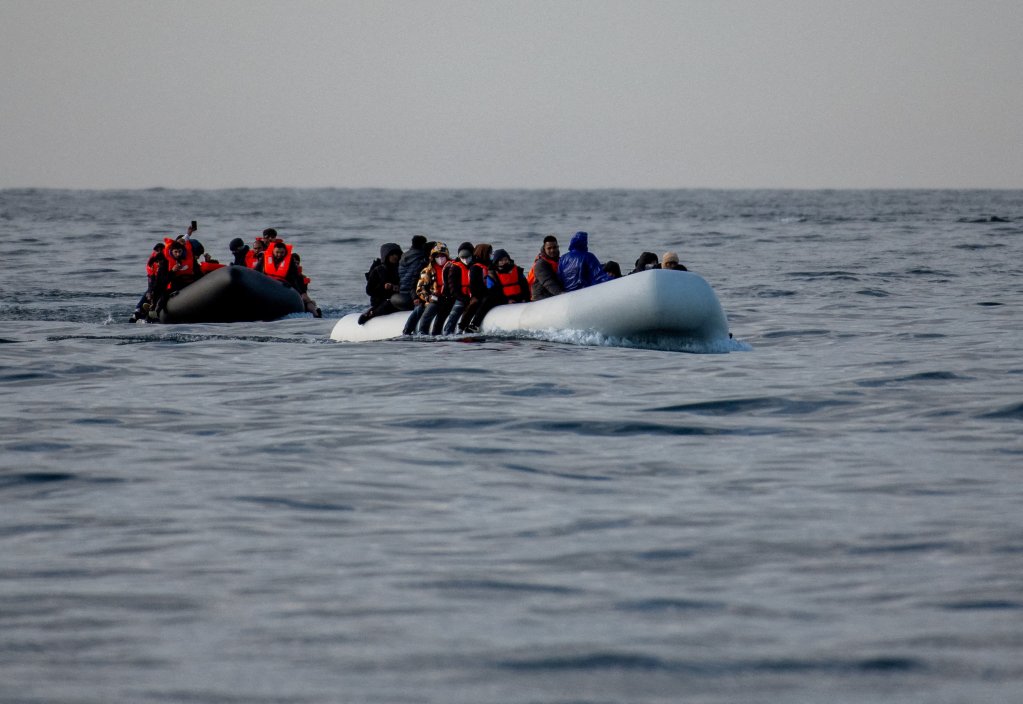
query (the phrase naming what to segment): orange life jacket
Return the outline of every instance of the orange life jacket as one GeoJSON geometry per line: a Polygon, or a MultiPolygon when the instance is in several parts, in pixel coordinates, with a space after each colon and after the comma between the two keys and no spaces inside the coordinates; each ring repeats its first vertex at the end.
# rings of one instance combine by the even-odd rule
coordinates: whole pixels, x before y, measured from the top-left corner
{"type": "Polygon", "coordinates": [[[263,273],[278,280],[285,281],[292,259],[292,245],[286,245],[286,254],[279,264],[276,263],[272,254],[272,250],[268,249],[264,256],[264,264],[263,273]]]}
{"type": "MultiPolygon", "coordinates": [[[[174,280],[190,282],[197,277],[196,266],[191,243],[189,240],[179,241],[167,238],[165,241],[165,247],[163,253],[168,265],[168,273],[174,280]],[[176,245],[181,245],[186,252],[180,260],[174,258],[171,252],[172,247],[176,245]],[[179,265],[183,268],[176,269],[179,265]]],[[[169,289],[174,284],[168,284],[169,289]]]]}
{"type": "Polygon", "coordinates": [[[251,249],[249,249],[245,255],[245,266],[248,268],[255,268],[260,255],[251,249]]]}
{"type": "Polygon", "coordinates": [[[200,269],[204,275],[205,274],[220,268],[224,267],[226,265],[216,262],[200,261],[200,269]]]}
{"type": "Polygon", "coordinates": [[[549,258],[545,255],[541,253],[536,258],[527,276],[527,281],[531,289],[536,281],[535,271],[536,262],[542,258],[550,264],[555,274],[558,272],[559,260],[549,258]]]}
{"type": "Polygon", "coordinates": [[[469,275],[470,267],[460,260],[457,259],[452,262],[452,265],[460,269],[461,294],[466,297],[470,296],[469,279],[469,275]]]}
{"type": "Polygon", "coordinates": [[[511,271],[506,273],[496,272],[495,273],[502,287],[504,295],[509,299],[517,297],[522,293],[522,287],[519,279],[518,268],[513,266],[511,271]]]}
{"type": "Polygon", "coordinates": [[[146,270],[147,276],[151,277],[156,274],[156,265],[159,259],[163,257],[163,252],[162,250],[158,252],[156,251],[151,252],[146,264],[146,270]]]}
{"type": "Polygon", "coordinates": [[[442,296],[444,289],[444,285],[443,266],[438,265],[435,263],[431,263],[434,272],[435,284],[435,295],[442,296]]]}

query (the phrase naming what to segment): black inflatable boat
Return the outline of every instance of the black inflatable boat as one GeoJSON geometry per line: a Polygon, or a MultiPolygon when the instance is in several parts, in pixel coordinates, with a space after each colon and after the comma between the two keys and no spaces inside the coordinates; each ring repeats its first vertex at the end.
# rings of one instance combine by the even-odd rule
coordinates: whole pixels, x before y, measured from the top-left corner
{"type": "Polygon", "coordinates": [[[225,266],[208,273],[195,282],[169,296],[165,305],[159,314],[159,321],[166,323],[238,322],[277,320],[285,315],[306,311],[300,294],[289,286],[252,269],[240,266],[225,266]]]}

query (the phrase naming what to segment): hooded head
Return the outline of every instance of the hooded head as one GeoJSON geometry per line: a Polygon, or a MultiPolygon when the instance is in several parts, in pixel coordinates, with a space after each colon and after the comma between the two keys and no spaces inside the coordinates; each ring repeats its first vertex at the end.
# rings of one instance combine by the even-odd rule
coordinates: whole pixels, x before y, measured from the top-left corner
{"type": "Polygon", "coordinates": [[[658,261],[656,254],[649,252],[642,252],[635,265],[636,270],[644,270],[650,268],[652,268],[657,265],[658,261]]]}
{"type": "Polygon", "coordinates": [[[588,232],[580,231],[574,234],[571,240],[569,248],[570,251],[583,252],[588,252],[588,232]]]}
{"type": "Polygon", "coordinates": [[[474,260],[482,264],[489,264],[491,260],[492,245],[488,243],[481,243],[476,245],[473,254],[474,260]]]}
{"type": "Polygon", "coordinates": [[[457,252],[458,257],[471,257],[473,252],[473,247],[472,243],[468,242],[464,242],[459,245],[457,252]]]}
{"type": "Polygon", "coordinates": [[[434,258],[442,254],[444,257],[448,257],[449,251],[445,243],[441,242],[437,242],[433,247],[430,252],[430,257],[434,258]]]}
{"type": "Polygon", "coordinates": [[[388,257],[392,254],[396,254],[400,257],[402,253],[401,247],[395,243],[386,243],[380,246],[380,260],[386,263],[388,257]]]}
{"type": "Polygon", "coordinates": [[[242,238],[236,237],[229,242],[229,251],[233,253],[239,250],[245,246],[244,240],[242,238]]]}

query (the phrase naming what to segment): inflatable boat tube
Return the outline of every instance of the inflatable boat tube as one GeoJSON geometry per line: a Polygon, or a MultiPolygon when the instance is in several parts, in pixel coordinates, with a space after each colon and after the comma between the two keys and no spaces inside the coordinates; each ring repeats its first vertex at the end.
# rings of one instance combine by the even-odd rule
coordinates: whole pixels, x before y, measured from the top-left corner
{"type": "MultiPolygon", "coordinates": [[[[491,310],[483,321],[480,332],[502,334],[558,332],[570,331],[596,334],[609,338],[638,339],[655,337],[677,339],[701,343],[711,343],[728,339],[728,323],[719,301],[710,285],[696,273],[666,270],[650,270],[626,276],[615,280],[535,302],[501,305],[491,310]]],[[[410,313],[402,312],[371,319],[360,327],[357,314],[346,315],[333,328],[331,338],[336,341],[365,341],[390,339],[400,336],[410,313]]]]}
{"type": "Polygon", "coordinates": [[[240,266],[225,266],[209,273],[190,285],[170,295],[158,318],[164,323],[244,322],[275,320],[292,313],[303,312],[305,307],[301,297],[295,289],[255,270],[240,266]]]}

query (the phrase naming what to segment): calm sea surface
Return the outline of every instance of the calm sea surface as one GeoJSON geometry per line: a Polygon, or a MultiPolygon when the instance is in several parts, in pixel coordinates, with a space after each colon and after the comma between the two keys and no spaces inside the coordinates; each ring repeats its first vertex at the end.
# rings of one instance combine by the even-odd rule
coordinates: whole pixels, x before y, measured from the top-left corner
{"type": "Polygon", "coordinates": [[[389,191],[385,190],[85,191],[0,190],[0,703],[259,703],[276,702],[593,704],[692,702],[1020,702],[1023,683],[1023,191],[389,191]],[[567,241],[575,230],[588,230],[592,251],[629,269],[641,251],[673,250],[716,289],[737,342],[729,354],[701,354],[525,339],[329,342],[334,321],[365,306],[363,273],[384,241],[406,245],[417,231],[448,243],[492,241],[527,267],[549,231],[567,241]],[[171,326],[126,324],[145,283],[144,262],[153,243],[193,220],[208,251],[226,256],[228,240],[275,226],[300,253],[325,317],[252,324],[171,326]]]}

